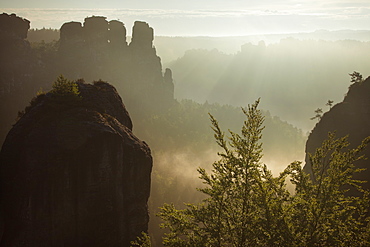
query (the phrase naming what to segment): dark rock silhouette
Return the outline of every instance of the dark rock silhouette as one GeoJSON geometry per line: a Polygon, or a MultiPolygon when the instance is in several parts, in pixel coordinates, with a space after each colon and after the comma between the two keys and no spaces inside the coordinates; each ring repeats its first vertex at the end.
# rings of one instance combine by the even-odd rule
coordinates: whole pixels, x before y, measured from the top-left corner
{"type": "Polygon", "coordinates": [[[28,20],[19,17],[14,14],[9,15],[5,13],[1,14],[0,15],[0,37],[8,36],[12,36],[17,39],[26,39],[28,30],[30,27],[30,23],[28,20]]]}
{"type": "Polygon", "coordinates": [[[147,208],[147,202],[150,191],[150,178],[152,166],[152,160],[149,147],[133,135],[131,119],[114,87],[102,81],[96,82],[92,85],[79,80],[78,85],[81,97],[74,100],[66,100],[54,97],[52,93],[39,96],[32,102],[31,106],[10,131],[0,153],[1,183],[1,198],[4,214],[4,231],[0,246],[129,246],[129,241],[134,239],[143,231],[147,231],[149,218],[147,208]]]}
{"type": "Polygon", "coordinates": [[[152,44],[152,43],[154,39],[154,31],[147,23],[139,21],[135,21],[134,25],[133,30],[132,40],[130,44],[131,47],[147,48],[151,49],[153,45],[152,44]]]}
{"type": "Polygon", "coordinates": [[[0,14],[0,94],[0,98],[2,101],[0,105],[0,142],[1,144],[5,137],[16,117],[17,111],[22,108],[28,103],[22,96],[33,90],[34,85],[27,83],[33,75],[34,70],[32,52],[30,44],[26,39],[28,30],[30,26],[30,22],[27,20],[13,14],[9,15],[5,13],[0,14]]]}
{"type": "Polygon", "coordinates": [[[0,70],[0,96],[20,89],[24,83],[22,80],[26,79],[27,76],[30,76],[31,71],[30,61],[29,56],[30,58],[31,48],[29,42],[25,40],[27,36],[27,32],[30,26],[30,22],[28,20],[18,17],[14,14],[9,15],[5,13],[0,14],[0,70]]]}
{"type": "Polygon", "coordinates": [[[63,51],[67,51],[65,50],[70,49],[77,45],[83,44],[85,40],[81,23],[77,22],[69,22],[63,24],[60,30],[60,49],[63,51]]]}
{"type": "MultiPolygon", "coordinates": [[[[347,94],[342,102],[332,107],[329,112],[325,113],[310,134],[306,144],[306,164],[304,168],[306,172],[311,173],[311,165],[308,158],[308,153],[313,154],[317,148],[321,146],[322,142],[327,138],[329,132],[335,132],[337,137],[342,137],[349,135],[348,139],[350,144],[351,144],[349,148],[354,148],[360,144],[364,138],[370,136],[370,86],[370,77],[361,83],[355,83],[351,85],[347,94]]],[[[370,175],[370,159],[358,161],[356,164],[357,167],[366,168],[368,169],[356,175],[355,177],[368,182],[370,175]]],[[[364,153],[366,157],[370,158],[370,147],[368,146],[364,153]]],[[[366,182],[365,187],[370,189],[370,184],[366,182]]]]}
{"type": "MultiPolygon", "coordinates": [[[[165,84],[164,88],[169,91],[166,95],[168,95],[170,97],[173,95],[174,95],[174,86],[172,73],[171,69],[167,68],[166,69],[164,75],[164,84],[165,84]]],[[[169,98],[165,101],[169,101],[173,98],[169,98]]]]}
{"type": "Polygon", "coordinates": [[[126,29],[123,23],[119,21],[115,20],[113,20],[109,22],[109,30],[108,34],[109,44],[115,48],[117,47],[118,48],[125,49],[123,48],[127,47],[126,36],[126,29]]]}

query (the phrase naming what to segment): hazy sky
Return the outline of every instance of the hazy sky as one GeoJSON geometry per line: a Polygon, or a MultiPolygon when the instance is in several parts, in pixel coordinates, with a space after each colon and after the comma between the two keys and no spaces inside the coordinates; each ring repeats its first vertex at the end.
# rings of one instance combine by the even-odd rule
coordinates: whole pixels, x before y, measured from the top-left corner
{"type": "Polygon", "coordinates": [[[244,35],[268,33],[308,32],[321,29],[332,30],[348,29],[361,30],[370,30],[370,0],[240,0],[155,0],[78,0],[51,1],[47,0],[0,0],[0,12],[14,13],[30,20],[32,28],[59,28],[64,22],[73,21],[83,22],[84,17],[95,15],[105,15],[109,20],[118,19],[125,23],[130,34],[132,23],[136,20],[147,21],[155,30],[155,35],[188,36],[209,36],[244,35]]]}

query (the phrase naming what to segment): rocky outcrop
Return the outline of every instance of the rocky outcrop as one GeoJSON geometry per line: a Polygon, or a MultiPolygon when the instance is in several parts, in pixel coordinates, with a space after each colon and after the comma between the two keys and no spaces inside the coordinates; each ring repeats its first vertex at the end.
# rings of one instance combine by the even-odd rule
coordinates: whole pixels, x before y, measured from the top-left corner
{"type": "Polygon", "coordinates": [[[22,88],[22,80],[31,73],[30,58],[31,48],[29,42],[25,40],[27,37],[27,33],[31,23],[27,20],[19,17],[14,14],[9,15],[4,13],[0,15],[0,70],[0,96],[16,91],[22,88]]]}
{"type": "Polygon", "coordinates": [[[79,22],[69,22],[63,24],[60,30],[60,48],[63,52],[69,50],[67,49],[71,49],[78,44],[83,44],[85,40],[81,23],[79,22]]]}
{"type": "Polygon", "coordinates": [[[135,21],[133,28],[133,32],[132,39],[130,45],[132,47],[137,47],[141,49],[145,49],[147,48],[151,49],[153,46],[152,41],[153,43],[154,37],[154,30],[147,23],[140,21],[135,21]]]}
{"type": "MultiPolygon", "coordinates": [[[[329,132],[335,132],[337,137],[341,137],[349,135],[348,139],[350,144],[351,144],[349,148],[354,148],[360,144],[362,140],[370,135],[370,85],[370,77],[362,82],[357,82],[351,85],[347,94],[342,102],[332,107],[329,112],[325,113],[310,134],[306,144],[306,164],[304,170],[310,174],[311,168],[307,154],[309,153],[313,154],[317,148],[321,146],[322,142],[327,138],[329,132]]],[[[356,164],[357,167],[367,168],[368,169],[356,175],[357,179],[368,181],[370,176],[370,159],[358,161],[356,164]]],[[[370,147],[367,147],[364,153],[366,157],[370,158],[370,147]]],[[[366,187],[370,189],[370,184],[367,182],[366,187]]]]}
{"type": "Polygon", "coordinates": [[[16,39],[26,39],[28,30],[30,27],[30,23],[28,20],[19,17],[14,14],[9,15],[5,13],[1,14],[0,15],[0,37],[8,36],[12,36],[16,39]]]}
{"type": "Polygon", "coordinates": [[[33,49],[25,38],[31,22],[12,14],[1,14],[0,19],[0,94],[2,101],[0,108],[0,135],[0,144],[4,141],[6,135],[17,116],[17,112],[25,107],[28,99],[41,89],[49,90],[51,86],[50,81],[61,74],[68,78],[75,80],[82,78],[88,81],[103,79],[111,82],[117,89],[125,100],[125,105],[130,111],[132,117],[138,119],[143,115],[165,110],[175,104],[174,95],[174,83],[163,74],[161,61],[153,45],[154,31],[147,23],[138,21],[134,23],[132,41],[128,45],[125,25],[121,21],[115,20],[107,21],[107,17],[95,16],[85,18],[84,23],[76,22],[70,22],[63,24],[60,30],[60,42],[47,44],[43,43],[35,44],[33,49]]]}
{"type": "Polygon", "coordinates": [[[62,52],[68,52],[69,50],[74,48],[75,44],[83,43],[84,45],[95,49],[98,48],[107,50],[109,46],[117,46],[122,48],[127,47],[126,36],[126,29],[123,23],[119,21],[115,20],[108,22],[105,17],[96,16],[86,18],[83,25],[79,22],[74,22],[74,21],[63,24],[60,30],[60,48],[62,52]]]}
{"type": "Polygon", "coordinates": [[[51,92],[37,97],[8,134],[0,154],[1,188],[1,199],[4,215],[4,231],[0,246],[129,246],[129,241],[134,239],[143,231],[147,231],[148,221],[147,201],[150,193],[150,177],[152,166],[152,160],[149,147],[133,135],[131,119],[114,87],[104,82],[96,82],[92,85],[79,80],[78,85],[80,96],[75,95],[71,98],[60,97],[51,92]]]}
{"type": "Polygon", "coordinates": [[[108,35],[109,43],[113,48],[117,48],[124,49],[126,46],[127,48],[126,35],[126,29],[123,23],[119,21],[115,20],[113,20],[109,22],[109,30],[108,35]]]}
{"type": "Polygon", "coordinates": [[[59,54],[61,61],[61,70],[62,74],[69,78],[84,78],[88,80],[92,80],[98,78],[103,78],[113,82],[121,92],[127,106],[135,112],[139,111],[138,107],[142,110],[149,111],[153,109],[162,109],[166,108],[174,103],[173,81],[166,79],[162,71],[161,59],[157,56],[155,47],[153,46],[154,34],[154,30],[146,22],[136,21],[132,29],[132,37],[131,42],[127,45],[126,38],[126,28],[122,22],[114,20],[107,22],[106,17],[96,16],[86,18],[83,24],[74,22],[64,23],[60,31],[61,35],[60,40],[59,54]]]}
{"type": "Polygon", "coordinates": [[[170,97],[174,95],[174,86],[172,73],[171,69],[167,68],[166,69],[164,75],[164,89],[168,91],[166,95],[168,95],[169,99],[166,99],[166,102],[171,100],[172,98],[170,97]]]}

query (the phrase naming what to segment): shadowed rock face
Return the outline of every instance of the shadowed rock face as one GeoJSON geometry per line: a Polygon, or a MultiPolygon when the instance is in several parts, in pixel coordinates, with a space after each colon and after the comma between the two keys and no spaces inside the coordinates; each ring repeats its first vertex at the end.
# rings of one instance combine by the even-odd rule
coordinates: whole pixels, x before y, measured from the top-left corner
{"type": "MultiPolygon", "coordinates": [[[[370,136],[370,76],[362,83],[356,83],[351,85],[347,94],[343,101],[333,107],[329,112],[325,113],[310,134],[306,144],[306,164],[304,168],[306,172],[311,173],[311,165],[308,158],[308,153],[313,154],[317,148],[321,146],[322,142],[327,138],[329,132],[336,132],[336,137],[341,137],[349,135],[349,143],[351,144],[349,148],[354,148],[358,146],[364,138],[370,136]]],[[[368,169],[355,176],[358,179],[369,181],[370,175],[370,159],[358,161],[355,166],[366,168],[368,169]]],[[[368,146],[364,153],[366,157],[370,158],[370,146],[368,146]]],[[[365,187],[370,188],[370,184],[366,182],[365,187]]]]}
{"type": "MultiPolygon", "coordinates": [[[[35,86],[30,83],[30,79],[35,71],[34,61],[30,44],[26,39],[28,30],[30,26],[30,22],[27,20],[13,14],[9,15],[5,13],[0,14],[0,98],[2,103],[0,106],[0,144],[4,141],[5,137],[16,117],[17,110],[24,108],[24,105],[28,103],[23,96],[27,95],[34,95],[33,89],[35,86]]],[[[36,86],[40,89],[40,84],[36,86]]],[[[30,96],[25,98],[29,100],[30,96]]]]}
{"type": "Polygon", "coordinates": [[[30,26],[30,22],[27,20],[17,16],[14,14],[8,15],[5,13],[0,14],[0,69],[0,97],[3,97],[12,92],[21,90],[25,87],[21,84],[27,84],[23,81],[31,74],[31,67],[29,63],[32,61],[30,56],[31,50],[30,43],[24,39],[26,39],[28,30],[30,26]]]}
{"type": "Polygon", "coordinates": [[[149,147],[133,135],[131,119],[114,87],[104,82],[98,82],[93,85],[87,84],[78,81],[81,98],[70,101],[55,98],[50,93],[38,97],[27,112],[15,125],[9,133],[0,153],[1,189],[1,199],[4,215],[4,231],[0,246],[129,246],[129,241],[134,239],[143,231],[147,231],[148,221],[147,201],[150,193],[150,177],[152,166],[152,160],[149,147]]]}
{"type": "Polygon", "coordinates": [[[26,39],[28,30],[30,27],[30,22],[27,20],[19,17],[14,14],[9,15],[5,13],[1,14],[0,15],[0,32],[1,36],[12,36],[15,38],[22,39],[26,39]]]}
{"type": "Polygon", "coordinates": [[[133,29],[132,38],[132,42],[131,40],[130,46],[134,46],[142,48],[152,48],[152,42],[154,39],[154,32],[152,28],[145,22],[137,21],[135,21],[133,29]]]}
{"type": "Polygon", "coordinates": [[[72,47],[77,44],[82,43],[84,43],[85,39],[84,35],[83,34],[83,30],[82,26],[80,22],[67,22],[69,23],[64,23],[61,28],[60,37],[60,41],[61,45],[60,49],[67,49],[72,47]]]}
{"type": "Polygon", "coordinates": [[[109,35],[108,37],[111,45],[114,46],[118,46],[127,47],[126,36],[126,29],[123,23],[119,21],[115,20],[113,20],[109,22],[109,35]]]}

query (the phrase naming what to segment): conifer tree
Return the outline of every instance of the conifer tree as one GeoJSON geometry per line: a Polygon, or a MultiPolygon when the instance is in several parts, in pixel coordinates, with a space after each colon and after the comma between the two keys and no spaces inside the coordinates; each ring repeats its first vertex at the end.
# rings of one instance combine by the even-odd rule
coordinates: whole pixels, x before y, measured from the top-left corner
{"type": "Polygon", "coordinates": [[[159,214],[163,221],[162,227],[169,231],[163,239],[164,246],[184,246],[188,247],[205,246],[349,246],[370,246],[368,209],[369,205],[369,193],[361,187],[362,181],[354,179],[353,175],[362,170],[355,167],[354,162],[364,158],[361,153],[370,139],[366,138],[357,148],[348,149],[347,137],[337,138],[331,133],[328,138],[316,152],[309,156],[313,174],[304,174],[300,162],[295,162],[290,165],[278,176],[274,177],[265,165],[261,163],[262,153],[261,139],[263,127],[263,116],[258,108],[259,100],[254,104],[243,110],[246,118],[240,134],[229,131],[230,137],[226,138],[215,118],[210,115],[216,141],[221,148],[220,160],[214,163],[211,173],[207,173],[205,169],[199,167],[198,171],[205,187],[198,189],[208,197],[200,204],[187,204],[185,209],[179,210],[169,203],[163,206],[159,214]],[[286,188],[288,177],[296,190],[292,193],[286,188]],[[356,191],[358,196],[349,196],[348,191],[356,191]]]}

